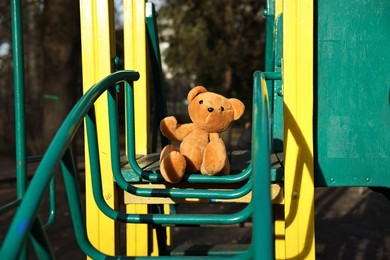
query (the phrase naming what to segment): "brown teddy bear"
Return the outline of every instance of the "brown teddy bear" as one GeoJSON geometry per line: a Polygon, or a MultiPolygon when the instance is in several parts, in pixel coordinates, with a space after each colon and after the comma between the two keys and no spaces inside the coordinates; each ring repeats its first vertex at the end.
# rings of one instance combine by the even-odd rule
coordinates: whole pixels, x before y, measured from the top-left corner
{"type": "Polygon", "coordinates": [[[163,135],[173,141],[182,141],[178,150],[172,145],[165,146],[160,155],[160,171],[165,180],[172,183],[176,183],[181,180],[185,172],[194,173],[199,171],[205,175],[227,174],[231,171],[224,143],[219,136],[220,133],[226,130],[234,120],[238,120],[243,114],[245,107],[240,100],[232,98],[228,99],[221,95],[212,92],[208,92],[206,88],[202,86],[198,86],[191,89],[187,97],[188,101],[188,109],[189,115],[193,123],[179,124],[174,116],[167,117],[162,120],[160,124],[160,129],[163,135]]]}

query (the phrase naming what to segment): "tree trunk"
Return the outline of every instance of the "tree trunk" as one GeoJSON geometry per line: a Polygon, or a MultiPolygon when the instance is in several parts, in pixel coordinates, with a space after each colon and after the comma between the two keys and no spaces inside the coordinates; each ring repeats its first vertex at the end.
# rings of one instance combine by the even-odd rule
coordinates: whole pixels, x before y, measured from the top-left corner
{"type": "Polygon", "coordinates": [[[42,32],[41,25],[41,0],[30,0],[26,5],[23,22],[26,29],[24,36],[25,56],[25,74],[26,120],[27,149],[28,153],[34,155],[42,153],[41,134],[42,112],[42,104],[41,99],[42,93],[43,71],[42,69],[43,63],[42,32]]]}
{"type": "Polygon", "coordinates": [[[45,9],[43,18],[44,30],[43,44],[44,48],[44,73],[43,96],[43,127],[42,136],[45,148],[49,144],[56,132],[75,103],[77,94],[81,92],[80,41],[80,31],[79,8],[78,1],[49,0],[51,1],[45,1],[45,9]]]}

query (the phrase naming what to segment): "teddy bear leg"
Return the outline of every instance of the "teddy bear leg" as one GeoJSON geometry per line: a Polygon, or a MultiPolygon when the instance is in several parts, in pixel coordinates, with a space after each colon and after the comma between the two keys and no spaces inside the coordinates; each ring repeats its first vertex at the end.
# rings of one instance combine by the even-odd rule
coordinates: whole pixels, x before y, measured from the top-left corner
{"type": "Polygon", "coordinates": [[[185,172],[186,164],[185,158],[176,150],[174,146],[170,145],[169,145],[165,147],[161,153],[160,158],[160,171],[162,175],[167,182],[174,183],[178,183],[182,178],[185,172]]]}
{"type": "Polygon", "coordinates": [[[208,143],[204,151],[202,164],[201,167],[201,173],[207,175],[215,175],[221,172],[224,168],[227,160],[226,149],[222,139],[219,138],[208,143]]]}
{"type": "Polygon", "coordinates": [[[174,146],[170,144],[171,145],[166,145],[162,150],[160,154],[160,162],[161,162],[163,158],[167,156],[170,152],[175,151],[176,151],[178,150],[174,147],[176,146],[174,146]]]}

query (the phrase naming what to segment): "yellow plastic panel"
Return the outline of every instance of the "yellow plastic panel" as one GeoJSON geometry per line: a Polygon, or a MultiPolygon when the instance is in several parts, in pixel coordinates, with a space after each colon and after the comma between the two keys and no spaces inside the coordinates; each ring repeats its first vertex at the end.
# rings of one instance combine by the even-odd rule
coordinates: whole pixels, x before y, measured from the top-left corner
{"type": "MultiPolygon", "coordinates": [[[[112,1],[80,0],[81,37],[82,45],[82,58],[83,88],[84,92],[100,79],[108,75],[111,71],[111,60],[115,53],[113,41],[114,41],[113,26],[113,10],[112,1]]],[[[85,140],[85,159],[86,181],[86,213],[88,237],[93,245],[98,249],[104,253],[113,255],[118,253],[116,243],[117,239],[116,226],[114,222],[99,211],[93,198],[91,183],[87,140],[85,140]]],[[[113,208],[117,205],[117,199],[111,169],[108,120],[107,97],[104,93],[95,105],[100,157],[103,191],[107,203],[113,208]]]]}
{"type": "Polygon", "coordinates": [[[144,155],[148,153],[149,149],[148,132],[149,134],[149,105],[147,63],[146,32],[145,9],[145,0],[123,0],[124,10],[124,47],[125,45],[124,55],[125,69],[134,70],[138,71],[140,74],[140,79],[134,83],[134,96],[135,102],[134,106],[135,112],[135,117],[136,153],[144,155]]]}
{"type": "Polygon", "coordinates": [[[282,204],[275,204],[277,205],[273,205],[274,217],[274,223],[275,245],[275,259],[281,260],[286,259],[285,246],[285,228],[284,209],[284,205],[282,204]]]}
{"type": "MultiPolygon", "coordinates": [[[[146,155],[149,150],[149,141],[148,137],[149,129],[149,113],[147,61],[146,32],[145,9],[145,0],[123,0],[124,12],[124,59],[125,69],[134,70],[140,72],[140,79],[134,83],[134,101],[135,117],[136,153],[146,155]]],[[[149,242],[150,238],[149,228],[147,224],[126,224],[126,245],[127,255],[140,256],[146,256],[150,254],[149,242]]],[[[125,206],[128,213],[135,213],[144,214],[148,213],[147,205],[134,205],[130,204],[125,206]]]]}
{"type": "Polygon", "coordinates": [[[283,8],[283,0],[275,0],[274,5],[275,3],[275,18],[277,18],[280,13],[281,15],[283,8]]]}
{"type": "MultiPolygon", "coordinates": [[[[126,224],[126,254],[132,256],[149,256],[148,232],[149,234],[148,224],[126,224]]],[[[127,213],[136,214],[146,214],[148,213],[146,205],[134,204],[130,204],[126,206],[127,213]]]]}
{"type": "Polygon", "coordinates": [[[285,233],[286,253],[286,259],[315,259],[314,240],[314,195],[313,142],[313,0],[304,0],[300,1],[284,1],[283,6],[283,69],[284,91],[285,145],[284,149],[285,153],[285,221],[286,229],[285,233]]]}
{"type": "MultiPolygon", "coordinates": [[[[280,204],[278,205],[274,205],[274,221],[275,249],[275,259],[286,259],[285,248],[285,228],[284,209],[284,205],[280,204]]],[[[283,11],[283,0],[276,0],[274,1],[275,7],[275,20],[283,11]]]]}

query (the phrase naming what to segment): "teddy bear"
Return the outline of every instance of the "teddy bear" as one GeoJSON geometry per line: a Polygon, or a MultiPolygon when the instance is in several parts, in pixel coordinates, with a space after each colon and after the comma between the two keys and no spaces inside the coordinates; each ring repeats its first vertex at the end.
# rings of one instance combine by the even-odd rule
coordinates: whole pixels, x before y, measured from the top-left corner
{"type": "Polygon", "coordinates": [[[205,175],[229,174],[230,168],[225,145],[219,134],[228,129],[232,122],[239,119],[244,112],[245,106],[240,100],[233,98],[227,98],[217,93],[209,92],[204,86],[196,86],[190,90],[187,97],[188,103],[188,112],[192,123],[179,124],[174,116],[170,116],[163,119],[160,123],[160,129],[163,135],[172,141],[181,141],[179,150],[173,145],[166,145],[161,152],[160,157],[160,172],[166,181],[172,183],[179,183],[185,172],[192,173],[199,172],[205,175]]]}

